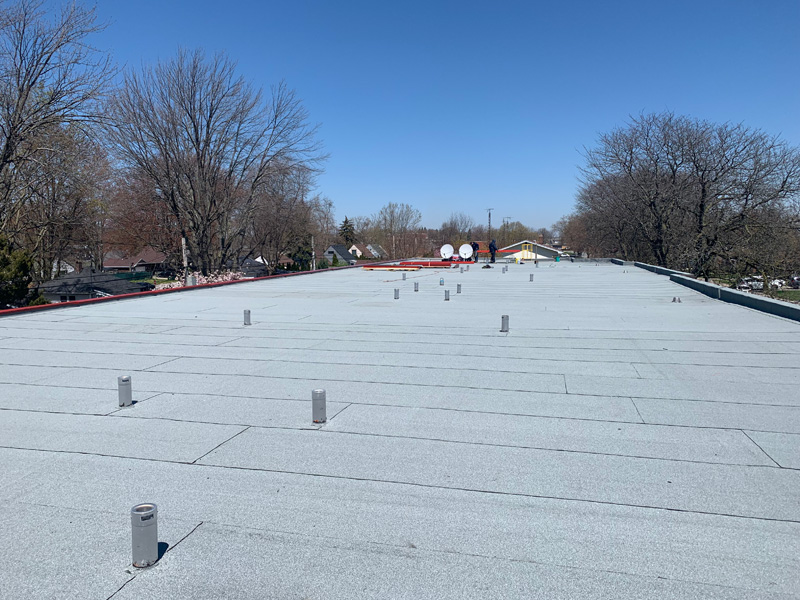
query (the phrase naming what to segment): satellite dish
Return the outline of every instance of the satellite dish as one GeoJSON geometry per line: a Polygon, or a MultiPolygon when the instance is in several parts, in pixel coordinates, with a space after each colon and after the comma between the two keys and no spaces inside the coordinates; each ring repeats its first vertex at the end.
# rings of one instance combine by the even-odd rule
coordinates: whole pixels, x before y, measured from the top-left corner
{"type": "Polygon", "coordinates": [[[469,244],[462,244],[459,249],[459,254],[462,259],[469,259],[473,254],[473,247],[469,244]]]}
{"type": "Polygon", "coordinates": [[[448,259],[452,257],[454,253],[454,249],[452,245],[448,244],[444,244],[440,250],[440,254],[443,259],[448,259]]]}

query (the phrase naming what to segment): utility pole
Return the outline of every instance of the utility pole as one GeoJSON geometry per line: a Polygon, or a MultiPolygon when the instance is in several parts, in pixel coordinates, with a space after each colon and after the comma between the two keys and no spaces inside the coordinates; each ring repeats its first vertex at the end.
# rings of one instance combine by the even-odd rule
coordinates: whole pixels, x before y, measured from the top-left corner
{"type": "Polygon", "coordinates": [[[488,239],[490,242],[491,238],[491,211],[495,209],[491,208],[487,208],[488,214],[488,239]]]}
{"type": "Polygon", "coordinates": [[[186,237],[182,235],[181,239],[182,255],[182,260],[184,271],[184,286],[188,286],[188,263],[187,256],[186,237]]]}

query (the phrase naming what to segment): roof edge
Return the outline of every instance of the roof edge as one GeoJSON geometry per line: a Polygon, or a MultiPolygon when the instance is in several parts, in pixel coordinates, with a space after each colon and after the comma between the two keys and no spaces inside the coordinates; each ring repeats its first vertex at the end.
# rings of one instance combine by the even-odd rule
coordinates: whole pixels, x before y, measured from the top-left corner
{"type": "Polygon", "coordinates": [[[348,265],[340,267],[331,267],[324,269],[318,269],[314,271],[303,271],[230,281],[209,283],[183,287],[130,293],[90,299],[62,302],[0,310],[0,318],[29,312],[51,310],[89,304],[107,302],[145,296],[182,292],[203,288],[216,287],[227,285],[247,283],[258,281],[302,275],[316,274],[345,269],[358,268],[357,265],[348,265]]]}

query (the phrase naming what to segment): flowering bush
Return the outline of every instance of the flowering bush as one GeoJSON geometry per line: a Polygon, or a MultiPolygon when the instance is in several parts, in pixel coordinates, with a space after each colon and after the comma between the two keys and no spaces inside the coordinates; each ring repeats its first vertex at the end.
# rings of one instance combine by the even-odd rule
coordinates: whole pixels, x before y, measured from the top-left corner
{"type": "Polygon", "coordinates": [[[245,278],[245,273],[238,271],[215,272],[206,276],[196,270],[185,275],[179,272],[176,280],[171,282],[156,285],[155,289],[171,289],[184,287],[184,280],[190,281],[193,276],[196,280],[197,285],[241,280],[245,278]]]}

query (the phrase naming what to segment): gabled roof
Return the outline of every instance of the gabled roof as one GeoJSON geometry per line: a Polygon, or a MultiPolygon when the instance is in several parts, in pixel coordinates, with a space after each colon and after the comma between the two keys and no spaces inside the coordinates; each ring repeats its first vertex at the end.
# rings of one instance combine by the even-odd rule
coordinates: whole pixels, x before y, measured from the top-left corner
{"type": "Polygon", "coordinates": [[[355,248],[359,250],[364,258],[377,258],[369,248],[364,244],[353,244],[349,249],[355,248]]]}
{"type": "Polygon", "coordinates": [[[544,249],[558,253],[561,251],[548,245],[533,241],[529,240],[522,240],[503,248],[499,249],[499,251],[509,250],[521,245],[526,244],[531,244],[544,249]]]}
{"type": "Polygon", "coordinates": [[[373,243],[371,244],[367,244],[367,248],[369,248],[373,255],[377,254],[376,258],[384,258],[388,257],[388,253],[378,244],[373,243]]]}
{"type": "Polygon", "coordinates": [[[352,254],[349,250],[346,245],[342,244],[333,244],[327,248],[326,252],[333,250],[338,256],[344,259],[349,260],[357,260],[358,257],[352,254]]]}

